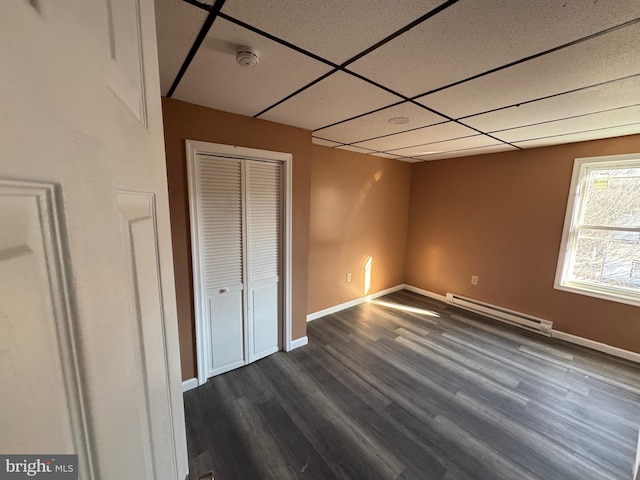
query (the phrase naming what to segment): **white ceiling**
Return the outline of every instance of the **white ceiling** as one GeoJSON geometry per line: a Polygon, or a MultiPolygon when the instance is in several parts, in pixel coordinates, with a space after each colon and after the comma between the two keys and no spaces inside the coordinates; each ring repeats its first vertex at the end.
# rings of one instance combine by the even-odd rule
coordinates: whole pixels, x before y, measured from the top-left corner
{"type": "Polygon", "coordinates": [[[344,0],[300,1],[216,0],[215,18],[190,63],[184,63],[209,15],[214,0],[156,0],[161,87],[165,96],[175,84],[170,97],[209,107],[310,129],[316,144],[414,162],[541,146],[640,133],[640,0],[344,0]],[[259,66],[247,69],[236,64],[235,53],[239,46],[250,46],[259,54],[259,66]],[[407,117],[407,123],[389,123],[390,118],[407,117]],[[186,65],[182,78],[177,73],[186,65]]]}

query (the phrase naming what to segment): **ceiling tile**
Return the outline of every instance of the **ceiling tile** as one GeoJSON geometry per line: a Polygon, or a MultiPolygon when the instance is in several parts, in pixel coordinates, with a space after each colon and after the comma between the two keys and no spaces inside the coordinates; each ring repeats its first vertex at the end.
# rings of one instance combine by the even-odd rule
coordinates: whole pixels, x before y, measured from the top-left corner
{"type": "Polygon", "coordinates": [[[357,143],[357,146],[361,146],[366,148],[370,148],[374,150],[385,151],[397,149],[409,146],[419,145],[468,136],[478,135],[476,131],[453,122],[447,122],[447,123],[431,126],[411,131],[357,143]]]}
{"type": "Polygon", "coordinates": [[[413,158],[414,160],[427,161],[451,158],[455,158],[467,156],[501,152],[517,150],[517,148],[506,144],[498,144],[475,148],[471,148],[459,150],[455,150],[416,157],[413,158]]]}
{"type": "Polygon", "coordinates": [[[619,80],[573,92],[523,104],[517,107],[512,107],[463,119],[463,123],[487,132],[495,131],[585,114],[623,107],[640,101],[640,74],[625,79],[619,80]]]}
{"type": "Polygon", "coordinates": [[[260,116],[264,119],[313,130],[326,125],[330,124],[397,102],[398,97],[370,84],[343,72],[337,72],[260,116]]]}
{"type": "Polygon", "coordinates": [[[346,145],[342,146],[340,146],[335,148],[351,151],[360,153],[369,154],[374,153],[372,150],[354,146],[346,145]]]}
{"type": "Polygon", "coordinates": [[[445,117],[433,113],[426,109],[409,102],[391,107],[329,127],[318,130],[314,133],[322,137],[345,143],[352,143],[377,137],[401,132],[413,129],[447,121],[445,117]],[[391,124],[388,120],[399,117],[406,117],[408,122],[404,124],[391,124]]]}
{"type": "MultiPolygon", "coordinates": [[[[637,127],[622,124],[640,123],[638,108],[628,108],[640,103],[640,63],[636,54],[640,46],[640,2],[636,0],[561,0],[486,0],[482,2],[458,2],[402,34],[347,67],[411,96],[595,33],[625,22],[637,22],[542,56],[419,98],[419,102],[445,116],[421,108],[382,88],[343,72],[332,72],[331,67],[219,16],[173,97],[221,110],[252,116],[282,101],[259,118],[314,130],[314,143],[335,147],[352,144],[348,149],[369,154],[390,151],[387,155],[433,152],[425,157],[431,159],[509,148],[478,132],[499,132],[500,137],[527,146],[592,139],[638,132],[637,127]],[[243,44],[255,48],[260,56],[260,65],[253,69],[243,69],[235,63],[235,49],[243,44]],[[286,101],[282,99],[328,73],[327,77],[286,101]],[[408,124],[389,124],[389,118],[408,117],[408,124]],[[462,118],[461,123],[448,121],[447,117],[462,118]]],[[[338,63],[362,51],[437,6],[445,0],[378,0],[358,1],[328,0],[323,2],[227,0],[223,13],[338,63]]],[[[182,0],[156,0],[161,90],[166,94],[208,13],[182,0]]]]}
{"type": "Polygon", "coordinates": [[[413,157],[423,157],[450,151],[481,147],[500,144],[498,140],[482,135],[473,136],[437,142],[400,149],[392,151],[392,153],[413,157]]]}
{"type": "Polygon", "coordinates": [[[218,18],[213,25],[173,97],[182,100],[230,112],[251,116],[270,106],[330,70],[327,66],[295,51],[222,19],[218,18]],[[239,46],[250,46],[258,52],[260,62],[258,66],[251,68],[242,67],[235,61],[236,51],[239,46]]]}
{"type": "Polygon", "coordinates": [[[602,129],[557,136],[552,136],[519,142],[515,143],[516,146],[523,148],[529,148],[586,141],[605,138],[636,134],[640,133],[640,123],[629,125],[602,129]]]}
{"type": "Polygon", "coordinates": [[[339,143],[324,139],[315,137],[312,137],[312,143],[319,145],[331,147],[339,146],[342,144],[340,143],[339,143]]]}
{"type": "Polygon", "coordinates": [[[225,3],[222,12],[333,62],[339,64],[349,59],[443,3],[443,0],[371,0],[365,1],[326,0],[318,1],[283,0],[275,2],[248,0],[233,0],[225,3]]]}
{"type": "Polygon", "coordinates": [[[578,0],[550,2],[546,0],[484,0],[472,2],[459,2],[357,61],[348,68],[408,96],[415,96],[509,63],[561,45],[620,24],[640,16],[640,2],[636,0],[617,0],[614,7],[607,1],[578,0]]]}
{"type": "Polygon", "coordinates": [[[181,1],[171,0],[155,0],[155,6],[158,50],[161,88],[162,94],[166,95],[196,38],[207,16],[207,12],[181,1]]]}
{"type": "Polygon", "coordinates": [[[633,106],[570,118],[517,128],[500,131],[491,134],[496,137],[511,143],[525,140],[582,132],[599,129],[632,124],[640,122],[640,106],[633,106]]]}
{"type": "Polygon", "coordinates": [[[379,157],[383,158],[399,160],[408,160],[405,158],[400,156],[387,153],[380,152],[376,152],[374,153],[370,153],[370,155],[379,157]]]}
{"type": "Polygon", "coordinates": [[[640,22],[526,62],[438,92],[418,99],[419,102],[445,114],[457,118],[506,106],[515,105],[528,100],[539,98],[640,73],[640,64],[637,53],[640,49],[640,22]]]}

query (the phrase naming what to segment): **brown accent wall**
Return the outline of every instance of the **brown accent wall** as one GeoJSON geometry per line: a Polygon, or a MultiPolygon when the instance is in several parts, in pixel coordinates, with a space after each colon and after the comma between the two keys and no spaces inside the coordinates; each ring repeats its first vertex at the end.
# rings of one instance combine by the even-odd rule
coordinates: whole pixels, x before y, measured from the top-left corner
{"type": "Polygon", "coordinates": [[[555,290],[553,286],[574,158],[640,152],[640,135],[617,138],[416,164],[413,165],[406,263],[406,283],[439,294],[451,291],[554,321],[554,329],[640,353],[640,308],[576,294],[555,290]],[[479,286],[470,285],[470,275],[479,275],[479,286]]]}
{"type": "Polygon", "coordinates": [[[311,206],[309,247],[308,314],[404,283],[404,267],[411,168],[411,164],[316,145],[312,146],[311,206]],[[363,267],[368,257],[372,258],[369,292],[365,292],[365,272],[363,267]],[[346,275],[349,271],[352,275],[352,283],[346,283],[346,275]]]}
{"type": "Polygon", "coordinates": [[[293,157],[292,256],[292,339],[306,336],[307,288],[307,263],[309,220],[309,198],[311,163],[311,136],[310,131],[243,116],[223,112],[163,97],[163,109],[172,236],[173,246],[179,331],[183,379],[196,377],[195,328],[194,319],[189,215],[185,144],[187,139],[291,153],[293,157]]]}

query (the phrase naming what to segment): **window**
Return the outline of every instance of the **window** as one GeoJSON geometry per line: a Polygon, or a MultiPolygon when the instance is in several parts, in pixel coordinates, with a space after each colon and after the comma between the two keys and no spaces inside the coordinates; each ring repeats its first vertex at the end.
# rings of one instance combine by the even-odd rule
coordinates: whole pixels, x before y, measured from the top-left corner
{"type": "Polygon", "coordinates": [[[578,159],[575,160],[555,284],[555,288],[572,292],[640,306],[640,154],[578,159]]]}

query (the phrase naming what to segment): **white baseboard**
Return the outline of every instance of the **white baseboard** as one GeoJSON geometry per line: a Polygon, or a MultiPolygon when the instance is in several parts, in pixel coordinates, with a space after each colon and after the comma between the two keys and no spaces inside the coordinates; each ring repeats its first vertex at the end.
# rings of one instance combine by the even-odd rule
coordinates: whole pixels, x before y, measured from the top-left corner
{"type": "Polygon", "coordinates": [[[368,301],[400,290],[404,289],[405,285],[401,284],[369,295],[365,296],[316,312],[307,315],[307,322],[332,314],[368,301]]]}
{"type": "Polygon", "coordinates": [[[444,303],[449,303],[446,296],[437,294],[426,290],[421,289],[411,285],[404,285],[404,289],[436,300],[440,301],[444,303]]]}
{"type": "Polygon", "coordinates": [[[640,354],[635,352],[630,351],[592,340],[556,330],[552,330],[552,337],[575,344],[579,345],[614,356],[628,360],[633,362],[640,363],[640,354]]]}
{"type": "Polygon", "coordinates": [[[293,350],[300,347],[304,346],[308,344],[308,338],[309,337],[305,336],[291,341],[291,347],[289,351],[293,350]]]}
{"type": "Polygon", "coordinates": [[[194,389],[194,388],[198,387],[198,382],[197,378],[192,378],[182,382],[182,391],[183,393],[190,390],[194,389]]]}
{"type": "MultiPolygon", "coordinates": [[[[640,354],[635,352],[629,351],[592,340],[556,330],[552,330],[551,337],[598,351],[620,358],[622,358],[633,362],[640,363],[640,354]]],[[[403,287],[408,290],[448,304],[447,297],[409,285],[403,287]]]]}

